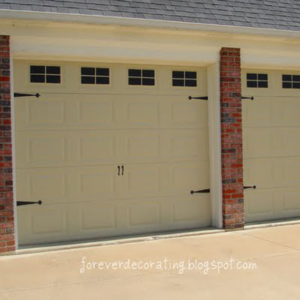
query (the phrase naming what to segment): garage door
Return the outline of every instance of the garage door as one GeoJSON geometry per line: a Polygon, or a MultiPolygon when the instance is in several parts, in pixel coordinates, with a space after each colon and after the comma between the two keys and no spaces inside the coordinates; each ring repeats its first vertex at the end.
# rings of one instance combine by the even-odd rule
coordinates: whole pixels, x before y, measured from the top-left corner
{"type": "Polygon", "coordinates": [[[207,124],[207,101],[188,100],[188,95],[207,96],[206,69],[175,67],[54,62],[15,61],[15,91],[21,93],[41,93],[41,98],[27,97],[15,98],[17,197],[19,201],[43,201],[42,205],[18,206],[18,220],[19,240],[21,245],[99,238],[211,226],[211,211],[209,194],[190,194],[190,190],[209,189],[208,141],[207,124]]]}
{"type": "Polygon", "coordinates": [[[291,71],[257,70],[243,70],[243,95],[254,95],[255,101],[243,100],[243,111],[244,155],[245,160],[244,169],[244,182],[246,186],[257,185],[257,190],[245,190],[245,205],[246,221],[250,222],[300,217],[300,113],[300,72],[291,71]]]}

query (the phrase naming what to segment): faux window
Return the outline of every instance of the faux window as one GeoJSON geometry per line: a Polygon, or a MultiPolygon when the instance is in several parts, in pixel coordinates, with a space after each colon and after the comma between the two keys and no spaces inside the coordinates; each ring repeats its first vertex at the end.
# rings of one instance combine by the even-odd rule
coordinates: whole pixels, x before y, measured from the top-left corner
{"type": "Polygon", "coordinates": [[[247,87],[250,88],[268,88],[268,74],[264,74],[248,73],[247,76],[247,87]]]}
{"type": "Polygon", "coordinates": [[[197,72],[187,71],[173,71],[172,75],[173,85],[173,86],[180,87],[196,87],[197,85],[197,72]]]}
{"type": "Polygon", "coordinates": [[[81,70],[81,83],[84,84],[95,84],[106,85],[110,84],[110,72],[109,68],[96,68],[86,67],[82,67],[81,70]]]}
{"type": "Polygon", "coordinates": [[[155,84],[155,71],[153,70],[149,70],[133,69],[129,69],[128,72],[128,83],[129,85],[148,86],[154,86],[155,84]]]}
{"type": "Polygon", "coordinates": [[[282,75],[282,88],[287,89],[300,89],[300,75],[282,75]]]}
{"type": "Polygon", "coordinates": [[[57,66],[40,66],[32,65],[34,66],[30,66],[30,82],[33,83],[44,83],[57,84],[61,83],[61,67],[57,66]]]}

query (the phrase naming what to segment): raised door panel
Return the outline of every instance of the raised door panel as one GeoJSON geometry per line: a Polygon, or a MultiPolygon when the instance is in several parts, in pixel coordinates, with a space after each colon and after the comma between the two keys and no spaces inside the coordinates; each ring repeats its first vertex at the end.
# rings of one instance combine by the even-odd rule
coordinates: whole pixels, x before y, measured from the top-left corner
{"type": "Polygon", "coordinates": [[[138,95],[129,94],[129,95],[124,94],[116,96],[117,108],[117,124],[120,129],[133,129],[154,128],[160,128],[160,105],[161,99],[157,96],[152,96],[144,94],[138,95]]]}
{"type": "Polygon", "coordinates": [[[100,165],[105,164],[114,164],[116,159],[116,135],[114,131],[97,131],[79,130],[75,131],[71,130],[63,130],[59,131],[21,131],[16,133],[17,168],[51,167],[58,166],[100,165]]]}
{"type": "Polygon", "coordinates": [[[68,240],[68,209],[66,205],[62,204],[55,204],[57,205],[25,206],[21,208],[23,209],[18,210],[18,224],[20,225],[18,228],[19,243],[22,245],[29,245],[39,243],[48,243],[61,241],[68,240]]]}
{"type": "Polygon", "coordinates": [[[152,130],[124,130],[116,132],[117,139],[116,148],[116,163],[121,165],[134,163],[138,164],[149,163],[155,163],[162,162],[162,150],[164,146],[165,141],[163,139],[162,132],[159,130],[152,130]]]}
{"type": "Polygon", "coordinates": [[[188,92],[186,95],[178,96],[179,95],[161,97],[162,99],[161,104],[163,108],[161,121],[162,127],[167,129],[178,128],[182,129],[187,128],[207,128],[208,124],[208,106],[207,101],[199,100],[188,100],[188,92]]]}
{"type": "Polygon", "coordinates": [[[167,174],[165,165],[153,164],[140,164],[136,165],[124,165],[124,175],[120,175],[120,186],[119,197],[124,198],[130,199],[135,198],[139,198],[141,202],[143,198],[152,197],[157,197],[163,193],[168,191],[168,182],[169,178],[163,175],[167,174]]]}

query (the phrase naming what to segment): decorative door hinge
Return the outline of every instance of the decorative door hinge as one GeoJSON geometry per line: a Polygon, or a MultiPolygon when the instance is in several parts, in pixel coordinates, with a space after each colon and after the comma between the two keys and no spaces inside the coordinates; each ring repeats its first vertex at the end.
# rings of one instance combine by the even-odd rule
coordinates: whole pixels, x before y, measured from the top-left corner
{"type": "Polygon", "coordinates": [[[36,202],[24,201],[17,201],[17,206],[32,205],[36,204],[41,205],[42,203],[42,201],[40,200],[36,202]]]}
{"type": "Polygon", "coordinates": [[[210,189],[202,189],[204,190],[193,191],[193,189],[190,193],[192,194],[199,193],[210,193],[210,189]]]}
{"type": "Polygon", "coordinates": [[[244,186],[244,189],[256,189],[257,188],[255,184],[254,186],[244,186]]]}
{"type": "Polygon", "coordinates": [[[253,96],[249,97],[243,97],[242,95],[241,99],[244,100],[254,100],[254,97],[253,96]]]}
{"type": "Polygon", "coordinates": [[[14,93],[14,96],[15,98],[20,97],[34,97],[39,98],[40,96],[40,94],[39,93],[33,94],[18,93],[14,93]]]}
{"type": "Polygon", "coordinates": [[[194,100],[192,99],[197,100],[208,100],[208,96],[200,97],[195,97],[189,96],[188,99],[190,100],[194,100]]]}

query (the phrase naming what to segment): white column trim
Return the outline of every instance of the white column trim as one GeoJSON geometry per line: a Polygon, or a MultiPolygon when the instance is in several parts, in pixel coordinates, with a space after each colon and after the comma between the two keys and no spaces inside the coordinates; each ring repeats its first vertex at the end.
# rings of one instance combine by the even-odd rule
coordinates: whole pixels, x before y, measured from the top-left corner
{"type": "MultiPolygon", "coordinates": [[[[16,165],[16,157],[15,136],[15,109],[14,88],[14,63],[13,59],[12,52],[10,52],[10,72],[11,104],[11,132],[12,154],[12,161],[13,167],[12,165],[13,177],[13,192],[14,198],[13,196],[14,208],[14,222],[15,226],[14,227],[15,231],[14,236],[15,234],[15,246],[17,251],[19,247],[18,230],[18,226],[17,205],[17,186],[16,165]]],[[[11,48],[11,40],[10,42],[10,50],[11,48]]]]}
{"type": "Polygon", "coordinates": [[[218,228],[223,228],[222,199],[222,179],[221,156],[221,140],[220,97],[220,90],[219,61],[213,64],[209,65],[207,69],[208,87],[208,112],[209,134],[209,149],[210,171],[210,183],[212,211],[212,226],[218,228]]]}

